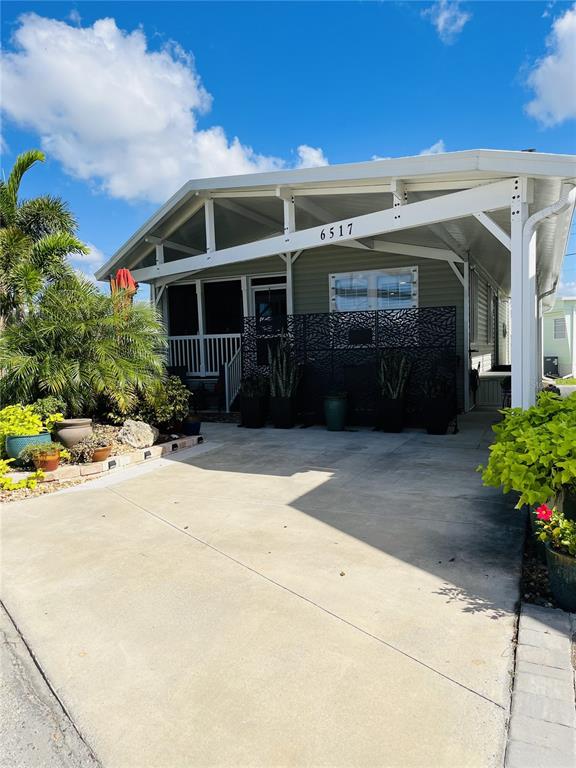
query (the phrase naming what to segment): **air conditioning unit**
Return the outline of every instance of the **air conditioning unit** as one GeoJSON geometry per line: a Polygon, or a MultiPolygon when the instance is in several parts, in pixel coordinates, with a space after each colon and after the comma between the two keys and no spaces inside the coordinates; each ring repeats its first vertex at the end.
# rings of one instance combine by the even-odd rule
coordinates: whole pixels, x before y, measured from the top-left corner
{"type": "Polygon", "coordinates": [[[552,378],[559,378],[559,369],[558,356],[544,356],[544,376],[552,378]]]}

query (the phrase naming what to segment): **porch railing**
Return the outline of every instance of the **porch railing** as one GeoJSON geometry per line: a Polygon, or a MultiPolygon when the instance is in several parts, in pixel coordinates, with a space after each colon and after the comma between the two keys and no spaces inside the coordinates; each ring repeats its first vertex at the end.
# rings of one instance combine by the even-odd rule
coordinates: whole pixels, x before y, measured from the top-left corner
{"type": "Polygon", "coordinates": [[[207,334],[203,335],[169,336],[168,360],[170,366],[185,367],[188,375],[193,376],[219,376],[221,367],[227,365],[236,355],[240,349],[241,343],[241,334],[207,334]]]}
{"type": "Polygon", "coordinates": [[[230,361],[225,366],[225,387],[226,411],[229,412],[232,404],[240,392],[242,375],[242,360],[241,349],[239,349],[230,361]]]}

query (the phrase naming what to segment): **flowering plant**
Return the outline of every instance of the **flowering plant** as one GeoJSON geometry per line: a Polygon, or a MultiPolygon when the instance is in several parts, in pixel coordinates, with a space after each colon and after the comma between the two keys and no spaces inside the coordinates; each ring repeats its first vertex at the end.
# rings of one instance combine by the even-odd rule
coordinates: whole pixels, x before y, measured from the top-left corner
{"type": "Polygon", "coordinates": [[[555,508],[549,508],[546,504],[542,504],[536,510],[536,523],[538,531],[538,539],[546,543],[554,549],[562,553],[576,558],[576,521],[566,519],[563,513],[555,508]]]}

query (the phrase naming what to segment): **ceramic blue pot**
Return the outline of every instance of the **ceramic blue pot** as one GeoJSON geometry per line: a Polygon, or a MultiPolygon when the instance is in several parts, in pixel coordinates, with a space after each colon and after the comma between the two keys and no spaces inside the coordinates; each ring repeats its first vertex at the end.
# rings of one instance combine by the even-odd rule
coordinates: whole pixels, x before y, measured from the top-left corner
{"type": "Polygon", "coordinates": [[[50,433],[46,431],[32,435],[18,435],[8,436],[6,439],[6,452],[9,458],[18,459],[22,451],[28,446],[32,444],[43,443],[48,443],[52,442],[50,433]]]}

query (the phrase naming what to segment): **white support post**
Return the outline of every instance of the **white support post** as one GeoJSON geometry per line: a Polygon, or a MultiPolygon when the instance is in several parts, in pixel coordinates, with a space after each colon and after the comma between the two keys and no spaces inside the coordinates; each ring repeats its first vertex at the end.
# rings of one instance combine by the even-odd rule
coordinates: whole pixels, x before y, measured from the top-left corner
{"type": "Polygon", "coordinates": [[[206,252],[216,251],[215,225],[214,220],[214,202],[212,198],[207,198],[204,204],[205,216],[206,244],[206,252]]]}
{"type": "Polygon", "coordinates": [[[283,198],[284,220],[284,234],[288,234],[296,231],[295,204],[294,199],[291,195],[290,198],[283,198]]]}
{"type": "Polygon", "coordinates": [[[155,255],[156,265],[160,265],[164,264],[164,246],[161,242],[155,245],[155,255]]]}
{"type": "Polygon", "coordinates": [[[205,376],[206,368],[205,341],[204,337],[205,333],[204,326],[204,312],[203,289],[202,281],[199,280],[194,281],[196,291],[198,326],[198,334],[200,338],[200,342],[199,346],[200,352],[200,370],[201,376],[205,376]]]}
{"type": "Polygon", "coordinates": [[[525,408],[532,404],[533,400],[529,395],[529,381],[531,377],[529,368],[530,352],[530,344],[534,342],[533,329],[534,321],[530,320],[531,309],[535,312],[535,286],[530,278],[529,257],[524,248],[524,226],[528,218],[527,178],[516,178],[513,184],[511,200],[511,353],[512,383],[511,402],[512,406],[525,408]],[[530,300],[530,290],[534,290],[532,302],[530,300]]]}
{"type": "Polygon", "coordinates": [[[246,275],[242,275],[240,279],[241,283],[242,296],[243,312],[243,317],[248,317],[250,312],[249,307],[248,284],[248,280],[246,275]]]}
{"type": "Polygon", "coordinates": [[[407,202],[407,194],[404,182],[400,180],[396,179],[391,179],[390,190],[391,188],[393,202],[392,207],[396,208],[403,205],[407,202]]]}
{"type": "Polygon", "coordinates": [[[469,269],[469,264],[465,262],[463,264],[463,380],[464,402],[464,412],[470,411],[470,292],[469,269]]]}
{"type": "Polygon", "coordinates": [[[287,315],[294,315],[294,305],[293,282],[293,275],[292,271],[293,261],[293,253],[286,253],[286,293],[287,315]]]}

